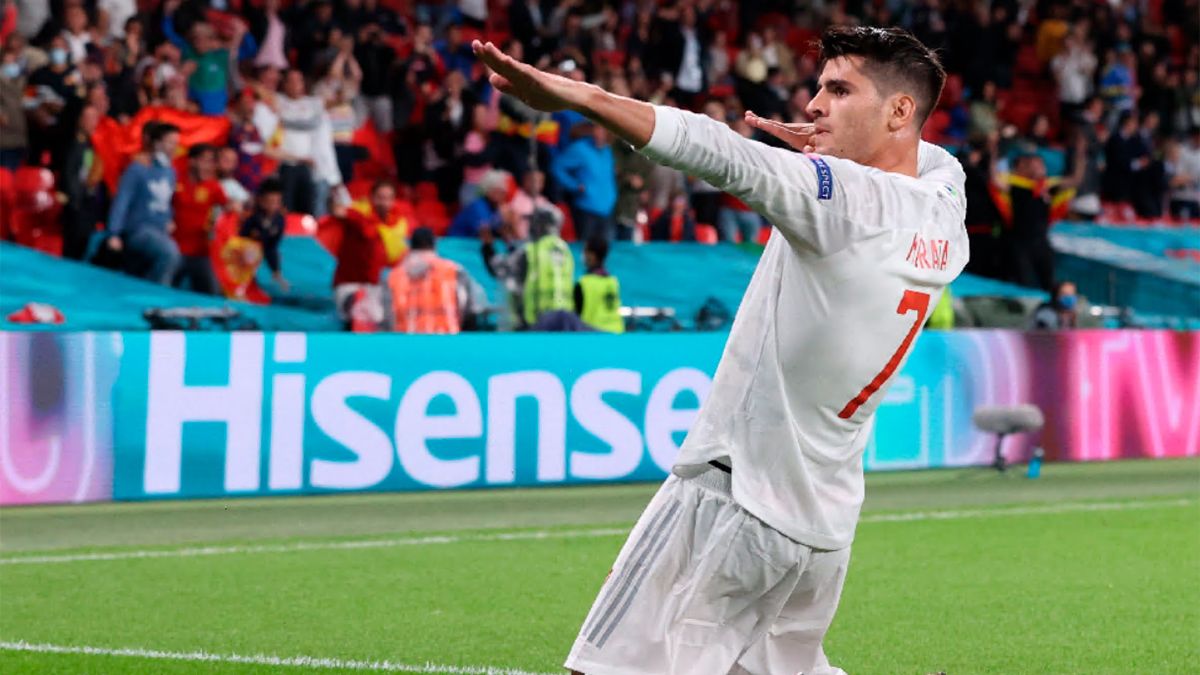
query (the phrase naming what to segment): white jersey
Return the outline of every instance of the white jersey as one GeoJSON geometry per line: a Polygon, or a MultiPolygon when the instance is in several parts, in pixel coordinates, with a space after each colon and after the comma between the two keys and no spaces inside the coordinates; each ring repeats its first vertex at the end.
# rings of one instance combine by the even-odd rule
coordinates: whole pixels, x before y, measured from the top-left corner
{"type": "Polygon", "coordinates": [[[737,313],[709,395],[681,449],[673,472],[686,478],[704,471],[710,460],[725,458],[733,465],[733,499],[753,515],[793,539],[816,549],[835,550],[851,545],[863,498],[862,454],[872,431],[875,411],[945,286],[965,267],[969,253],[965,226],[964,174],[959,162],[939,147],[921,143],[919,179],[883,171],[835,157],[802,154],[747,140],[717,121],[673,108],[658,107],[651,141],[640,151],[650,158],[703,179],[739,198],[776,226],[737,313]]]}

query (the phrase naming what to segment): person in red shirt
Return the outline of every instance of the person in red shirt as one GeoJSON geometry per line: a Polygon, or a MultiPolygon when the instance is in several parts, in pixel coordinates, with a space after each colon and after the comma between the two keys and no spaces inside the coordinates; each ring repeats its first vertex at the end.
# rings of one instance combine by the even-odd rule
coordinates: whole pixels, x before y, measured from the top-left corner
{"type": "Polygon", "coordinates": [[[390,268],[397,264],[406,252],[410,227],[416,223],[412,205],[406,201],[397,200],[395,187],[388,181],[379,181],[372,187],[369,203],[357,202],[348,207],[334,205],[333,214],[342,223],[343,237],[338,252],[338,261],[333,280],[335,305],[342,319],[348,319],[352,303],[359,297],[383,307],[382,287],[380,277],[384,268],[390,268]]]}
{"type": "Polygon", "coordinates": [[[213,271],[210,258],[210,235],[216,208],[226,206],[228,200],[216,175],[216,152],[213,146],[199,143],[189,149],[187,172],[179,181],[173,200],[173,208],[175,216],[175,228],[173,235],[182,256],[182,261],[172,284],[177,287],[185,286],[196,292],[214,295],[221,293],[213,271]]]}

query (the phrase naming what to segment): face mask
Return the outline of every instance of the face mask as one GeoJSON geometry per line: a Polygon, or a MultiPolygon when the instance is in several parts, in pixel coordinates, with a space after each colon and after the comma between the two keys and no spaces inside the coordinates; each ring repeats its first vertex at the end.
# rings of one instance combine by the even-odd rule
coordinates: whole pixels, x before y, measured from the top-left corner
{"type": "Polygon", "coordinates": [[[1073,310],[1077,304],[1077,297],[1073,295],[1066,295],[1059,298],[1059,304],[1062,309],[1067,310],[1073,310]]]}
{"type": "Polygon", "coordinates": [[[6,79],[13,79],[19,76],[21,72],[20,64],[15,62],[9,62],[0,67],[0,72],[6,79]]]}
{"type": "Polygon", "coordinates": [[[154,158],[156,163],[161,166],[170,166],[170,159],[165,152],[159,151],[155,151],[154,158]]]}
{"type": "Polygon", "coordinates": [[[55,48],[50,51],[50,60],[55,65],[62,65],[66,64],[68,55],[66,49],[55,48]]]}

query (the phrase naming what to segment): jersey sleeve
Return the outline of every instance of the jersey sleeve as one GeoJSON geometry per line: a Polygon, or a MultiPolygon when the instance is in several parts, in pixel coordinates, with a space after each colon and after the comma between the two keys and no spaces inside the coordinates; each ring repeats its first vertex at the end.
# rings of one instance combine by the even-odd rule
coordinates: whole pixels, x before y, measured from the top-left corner
{"type": "MultiPolygon", "coordinates": [[[[655,106],[655,127],[649,142],[640,151],[649,158],[698,177],[735,196],[769,220],[794,245],[825,256],[842,249],[854,241],[887,227],[889,213],[893,216],[907,208],[908,197],[890,174],[837,157],[800,153],[770,146],[741,136],[727,126],[708,117],[665,106],[655,106]]],[[[928,167],[950,173],[949,161],[956,160],[931,153],[928,167]]]]}

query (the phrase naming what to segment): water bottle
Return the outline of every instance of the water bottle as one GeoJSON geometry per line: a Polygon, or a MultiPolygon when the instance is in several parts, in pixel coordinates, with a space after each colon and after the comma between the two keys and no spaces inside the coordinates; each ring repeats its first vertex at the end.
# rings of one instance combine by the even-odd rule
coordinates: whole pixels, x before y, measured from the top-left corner
{"type": "Polygon", "coordinates": [[[1033,452],[1028,464],[1027,473],[1027,478],[1032,479],[1039,478],[1044,452],[1041,447],[1036,447],[1033,452]]]}

